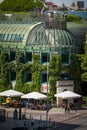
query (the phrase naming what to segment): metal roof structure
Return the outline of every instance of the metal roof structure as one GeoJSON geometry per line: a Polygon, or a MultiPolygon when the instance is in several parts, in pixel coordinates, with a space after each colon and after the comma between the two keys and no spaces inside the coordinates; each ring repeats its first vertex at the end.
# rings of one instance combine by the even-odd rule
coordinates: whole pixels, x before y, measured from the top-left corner
{"type": "Polygon", "coordinates": [[[30,23],[26,24],[22,23],[17,24],[15,23],[0,23],[0,46],[4,47],[5,49],[6,47],[13,48],[23,49],[25,48],[29,50],[31,50],[31,48],[36,51],[41,51],[39,50],[45,51],[50,49],[52,51],[59,51],[59,48],[64,48],[62,47],[70,48],[74,48],[75,50],[76,46],[75,47],[76,43],[76,42],[74,37],[72,33],[67,29],[48,29],[44,27],[44,23],[40,22],[36,22],[38,23],[30,23]]]}

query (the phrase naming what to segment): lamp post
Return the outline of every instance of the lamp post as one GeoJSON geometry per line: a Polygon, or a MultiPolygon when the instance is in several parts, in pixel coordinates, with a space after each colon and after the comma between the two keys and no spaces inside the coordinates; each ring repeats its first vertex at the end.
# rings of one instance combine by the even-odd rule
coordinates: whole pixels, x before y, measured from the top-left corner
{"type": "Polygon", "coordinates": [[[44,21],[44,25],[45,33],[45,39],[46,37],[45,42],[46,42],[45,45],[46,43],[47,56],[47,69],[46,67],[47,71],[46,69],[47,73],[47,90],[46,88],[47,92],[46,90],[47,95],[46,104],[46,127],[48,127],[48,118],[49,106],[49,102],[48,97],[49,87],[48,89],[49,85],[49,62],[48,64],[49,60],[49,35],[48,28],[49,30],[47,23],[46,25],[46,21],[44,21]]]}
{"type": "Polygon", "coordinates": [[[48,127],[48,115],[49,108],[48,104],[49,106],[48,101],[48,53],[47,56],[47,94],[46,107],[46,127],[48,127]]]}

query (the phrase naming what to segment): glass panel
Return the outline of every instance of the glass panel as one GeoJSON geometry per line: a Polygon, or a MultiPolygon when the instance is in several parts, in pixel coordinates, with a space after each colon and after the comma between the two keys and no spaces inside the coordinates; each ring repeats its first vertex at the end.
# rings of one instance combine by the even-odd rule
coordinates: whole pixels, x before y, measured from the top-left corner
{"type": "Polygon", "coordinates": [[[32,73],[30,72],[25,71],[24,74],[24,82],[31,82],[32,80],[32,73]]]}
{"type": "Polygon", "coordinates": [[[5,61],[8,62],[9,61],[9,57],[8,53],[5,53],[5,61]]]}
{"type": "Polygon", "coordinates": [[[32,61],[32,52],[26,52],[26,57],[25,61],[27,62],[28,61],[32,61]]]}
{"type": "Polygon", "coordinates": [[[28,81],[32,81],[32,73],[27,73],[27,77],[28,81]]]}
{"type": "Polygon", "coordinates": [[[42,53],[42,63],[49,62],[50,60],[50,54],[48,53],[42,53]]]}
{"type": "Polygon", "coordinates": [[[20,41],[20,38],[16,33],[15,37],[15,41],[20,41]]]}
{"type": "Polygon", "coordinates": [[[12,51],[10,53],[10,61],[11,61],[15,60],[16,52],[12,51]]]}
{"type": "Polygon", "coordinates": [[[12,34],[8,34],[7,41],[11,41],[12,34]]]}
{"type": "Polygon", "coordinates": [[[42,74],[42,83],[47,82],[47,73],[43,73],[45,74],[42,74]]]}
{"type": "Polygon", "coordinates": [[[11,41],[15,41],[15,36],[16,35],[12,34],[11,41]]]}
{"type": "Polygon", "coordinates": [[[16,34],[15,35],[15,39],[14,40],[18,42],[21,42],[23,38],[23,36],[16,34]]]}
{"type": "Polygon", "coordinates": [[[0,34],[0,41],[3,41],[4,39],[4,34],[0,34]]]}
{"type": "Polygon", "coordinates": [[[36,32],[35,35],[35,39],[37,43],[41,42],[42,41],[44,37],[43,32],[36,32]]]}
{"type": "Polygon", "coordinates": [[[5,34],[4,37],[4,41],[6,41],[8,36],[8,34],[5,34]]]}
{"type": "Polygon", "coordinates": [[[11,82],[12,80],[16,80],[16,72],[12,71],[10,71],[10,78],[11,82]]]}
{"type": "Polygon", "coordinates": [[[61,60],[63,64],[69,64],[69,49],[67,48],[61,48],[61,60]]]}
{"type": "Polygon", "coordinates": [[[66,63],[69,64],[69,54],[61,54],[61,59],[62,63],[66,63]]]}

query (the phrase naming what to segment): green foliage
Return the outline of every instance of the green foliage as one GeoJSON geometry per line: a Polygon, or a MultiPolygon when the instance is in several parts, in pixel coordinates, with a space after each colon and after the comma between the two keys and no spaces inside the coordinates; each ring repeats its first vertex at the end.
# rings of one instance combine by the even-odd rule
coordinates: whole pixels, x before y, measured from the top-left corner
{"type": "Polygon", "coordinates": [[[86,107],[87,107],[87,97],[83,96],[83,106],[86,107]]]}
{"type": "Polygon", "coordinates": [[[31,82],[30,84],[26,83],[22,86],[22,91],[23,93],[27,93],[31,92],[31,82]]]}
{"type": "Polygon", "coordinates": [[[81,86],[80,87],[81,79],[81,70],[80,63],[76,54],[73,54],[71,58],[71,63],[69,67],[69,73],[72,80],[74,80],[75,88],[74,87],[75,91],[76,92],[80,94],[82,93],[81,86]]]}
{"type": "Polygon", "coordinates": [[[87,82],[87,43],[85,43],[84,46],[84,54],[80,54],[78,55],[79,59],[79,60],[81,63],[81,69],[82,71],[81,76],[81,80],[85,82],[87,82]]]}
{"type": "Polygon", "coordinates": [[[21,92],[22,92],[23,84],[24,84],[23,79],[23,74],[24,73],[21,72],[17,73],[16,78],[16,84],[15,89],[21,92]]]}
{"type": "MultiPolygon", "coordinates": [[[[23,52],[19,51],[16,52],[15,62],[8,62],[7,59],[7,53],[3,51],[0,54],[0,73],[0,91],[2,91],[11,87],[10,82],[8,78],[8,71],[12,70],[16,71],[16,84],[15,89],[22,92],[26,93],[34,91],[36,91],[40,92],[41,90],[41,88],[40,75],[42,71],[47,71],[47,65],[42,65],[40,62],[40,55],[38,54],[33,54],[33,59],[31,63],[24,63],[23,58],[24,60],[24,56],[23,52]],[[32,73],[32,82],[30,83],[24,83],[24,72],[27,71],[28,71],[32,73]]],[[[49,83],[50,87],[49,100],[52,102],[50,103],[54,103],[55,99],[54,95],[56,92],[56,81],[58,81],[60,79],[59,74],[61,69],[63,70],[67,70],[65,71],[70,74],[71,79],[75,81],[75,91],[79,93],[81,93],[80,82],[81,82],[80,78],[81,74],[80,62],[78,60],[77,55],[72,55],[72,60],[70,65],[69,68],[64,66],[64,67],[61,68],[61,63],[61,59],[59,55],[52,55],[50,61],[48,68],[49,74],[49,83]],[[73,67],[72,65],[73,63],[73,67]]],[[[82,57],[81,58],[82,61],[81,66],[84,71],[87,72],[87,54],[82,57]]],[[[85,76],[85,81],[87,80],[85,76]]]]}
{"type": "MultiPolygon", "coordinates": [[[[84,43],[84,53],[87,54],[87,43],[84,43]]],[[[87,41],[87,37],[86,35],[86,39],[87,41]]]]}
{"type": "Polygon", "coordinates": [[[55,100],[54,95],[56,92],[56,86],[55,88],[56,84],[56,81],[60,80],[59,79],[60,63],[60,56],[57,55],[53,55],[51,58],[51,60],[49,66],[49,71],[50,75],[49,79],[50,89],[49,98],[52,103],[54,103],[55,100]]]}
{"type": "Polygon", "coordinates": [[[51,61],[50,62],[49,69],[50,75],[55,76],[56,76],[56,80],[58,80],[59,76],[58,78],[58,74],[60,69],[60,56],[58,55],[55,55],[51,56],[51,61]]]}
{"type": "Polygon", "coordinates": [[[36,0],[36,3],[34,3],[34,0],[4,0],[0,5],[0,9],[1,11],[5,11],[18,12],[22,12],[23,11],[24,12],[33,10],[35,8],[41,7],[44,5],[38,0],[36,0]]]}
{"type": "Polygon", "coordinates": [[[81,67],[82,71],[81,77],[82,81],[83,81],[87,82],[87,54],[83,54],[79,55],[81,63],[81,67]]]}
{"type": "Polygon", "coordinates": [[[73,15],[75,14],[71,14],[67,16],[67,20],[68,22],[72,22],[81,23],[81,17],[79,16],[73,15]]]}
{"type": "Polygon", "coordinates": [[[16,72],[22,71],[23,62],[24,56],[22,52],[18,51],[17,50],[15,59],[16,61],[15,68],[16,72]]]}
{"type": "Polygon", "coordinates": [[[23,59],[22,61],[23,57],[23,53],[19,51],[16,52],[15,62],[11,63],[10,64],[10,69],[17,71],[16,72],[16,84],[15,89],[21,92],[22,91],[23,83],[24,83],[23,80],[23,72],[22,68],[23,64],[23,59]]]}
{"type": "Polygon", "coordinates": [[[9,65],[6,58],[7,58],[6,54],[7,56],[7,53],[3,51],[3,52],[0,53],[0,91],[8,89],[9,86],[7,85],[9,84],[8,75],[9,65]]]}
{"type": "Polygon", "coordinates": [[[33,55],[33,62],[31,70],[32,70],[32,80],[31,87],[31,91],[38,91],[39,93],[40,89],[40,75],[41,69],[40,60],[40,56],[38,54],[34,54],[36,55],[33,55]]]}
{"type": "Polygon", "coordinates": [[[73,54],[71,57],[71,63],[69,67],[69,71],[71,79],[76,80],[77,80],[78,77],[79,79],[78,74],[80,76],[79,72],[80,73],[79,69],[80,71],[80,64],[78,60],[78,56],[77,58],[76,54],[73,54]],[[79,64],[78,65],[78,63],[79,63],[79,64]],[[77,68],[78,68],[78,69],[77,70],[77,68]],[[76,73],[75,74],[75,72],[76,72],[76,73]]]}
{"type": "Polygon", "coordinates": [[[13,11],[12,16],[10,19],[12,21],[20,21],[18,22],[24,21],[28,21],[32,14],[32,12],[16,12],[18,13],[14,12],[13,11]]]}
{"type": "Polygon", "coordinates": [[[0,15],[0,21],[4,21],[8,19],[5,15],[1,14],[0,15]]]}

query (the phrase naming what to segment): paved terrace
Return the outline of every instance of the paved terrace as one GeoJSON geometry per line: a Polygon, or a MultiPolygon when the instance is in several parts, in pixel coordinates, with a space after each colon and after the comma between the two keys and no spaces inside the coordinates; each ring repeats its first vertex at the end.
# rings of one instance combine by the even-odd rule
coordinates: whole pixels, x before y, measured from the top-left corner
{"type": "MultiPolygon", "coordinates": [[[[14,120],[13,116],[14,108],[2,108],[1,106],[1,109],[5,109],[6,111],[6,121],[4,122],[0,122],[0,130],[13,130],[13,127],[18,127],[25,126],[25,124],[28,128],[28,130],[38,130],[40,130],[36,128],[39,126],[39,127],[44,126],[44,128],[47,124],[50,128],[46,129],[48,128],[44,129],[39,129],[42,130],[51,130],[53,126],[54,127],[55,127],[59,125],[59,123],[64,122],[68,121],[66,120],[71,120],[78,117],[83,114],[87,113],[87,109],[86,108],[84,109],[78,110],[76,113],[75,110],[71,110],[70,113],[65,113],[64,109],[60,108],[52,108],[49,110],[48,117],[48,122],[46,122],[46,111],[36,110],[34,110],[22,108],[22,116],[25,112],[26,114],[26,119],[23,119],[19,120],[21,119],[14,120]],[[31,126],[31,120],[32,116],[34,119],[35,125],[34,129],[31,126]]],[[[18,111],[19,113],[19,109],[17,109],[18,111]]],[[[20,130],[22,130],[21,128],[20,130]]],[[[24,128],[23,130],[25,130],[24,128]]]]}

